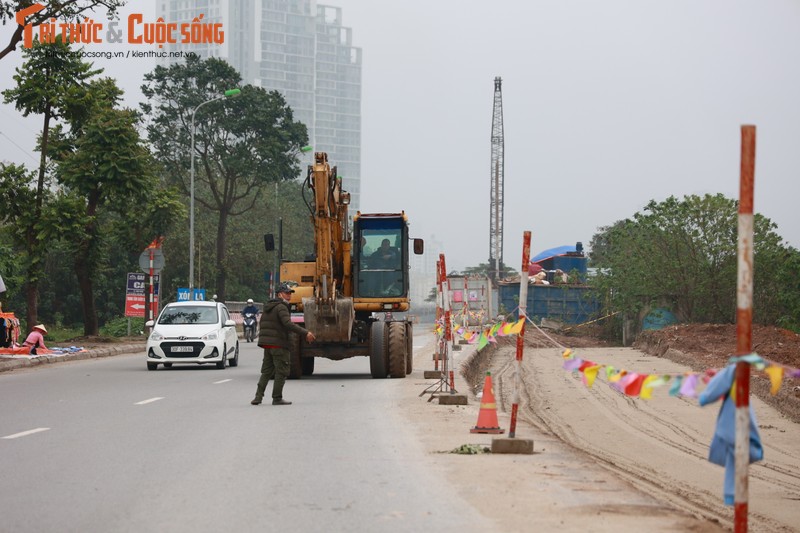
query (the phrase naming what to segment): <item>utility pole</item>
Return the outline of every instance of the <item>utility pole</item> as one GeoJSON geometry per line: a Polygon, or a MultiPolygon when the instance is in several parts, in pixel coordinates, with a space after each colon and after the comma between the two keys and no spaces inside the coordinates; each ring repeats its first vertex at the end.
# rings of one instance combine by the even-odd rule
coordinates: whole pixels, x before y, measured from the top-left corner
{"type": "Polygon", "coordinates": [[[504,133],[503,126],[502,93],[501,88],[502,80],[499,76],[494,78],[494,97],[491,140],[490,204],[489,259],[490,278],[495,282],[503,276],[501,270],[503,263],[503,221],[504,199],[503,187],[504,175],[504,133]]]}

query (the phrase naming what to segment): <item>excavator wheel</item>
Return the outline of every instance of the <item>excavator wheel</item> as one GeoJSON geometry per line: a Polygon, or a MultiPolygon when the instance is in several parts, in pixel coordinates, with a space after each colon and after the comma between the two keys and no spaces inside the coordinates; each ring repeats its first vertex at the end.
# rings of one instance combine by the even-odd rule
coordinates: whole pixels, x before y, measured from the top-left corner
{"type": "Polygon", "coordinates": [[[387,378],[387,368],[388,364],[385,333],[385,323],[380,321],[372,322],[370,336],[370,370],[373,378],[387,378]]]}
{"type": "Polygon", "coordinates": [[[389,367],[389,375],[393,378],[403,378],[406,376],[407,362],[407,351],[406,328],[404,322],[388,322],[389,331],[388,335],[389,367]]]}
{"type": "Polygon", "coordinates": [[[301,339],[296,333],[290,332],[288,336],[290,357],[290,368],[289,379],[300,379],[303,373],[301,354],[301,339]]]}
{"type": "Polygon", "coordinates": [[[409,375],[413,372],[413,326],[411,322],[405,322],[406,330],[407,353],[406,366],[406,374],[409,375]]]}

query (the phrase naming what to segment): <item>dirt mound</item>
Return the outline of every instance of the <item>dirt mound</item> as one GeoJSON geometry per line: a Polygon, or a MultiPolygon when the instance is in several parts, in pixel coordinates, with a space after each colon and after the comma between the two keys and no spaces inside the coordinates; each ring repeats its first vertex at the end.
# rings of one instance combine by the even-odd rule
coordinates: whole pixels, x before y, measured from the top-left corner
{"type": "MultiPolygon", "coordinates": [[[[640,334],[634,346],[648,348],[647,352],[662,355],[669,347],[695,357],[704,362],[713,363],[718,366],[724,366],[731,355],[736,351],[736,326],[732,324],[683,324],[656,331],[645,331],[640,334]],[[656,353],[660,350],[661,354],[656,353]]],[[[800,336],[788,330],[770,326],[754,326],[752,336],[753,351],[765,358],[780,364],[795,368],[800,367],[800,336]]]]}
{"type": "MultiPolygon", "coordinates": [[[[690,367],[694,371],[702,372],[708,369],[718,369],[727,365],[729,359],[736,350],[736,326],[732,324],[687,324],[674,326],[655,331],[646,331],[641,333],[634,344],[637,349],[649,354],[667,358],[690,367]]],[[[752,334],[753,351],[769,361],[795,369],[800,367],[800,336],[788,330],[770,326],[754,326],[752,334]]],[[[753,371],[751,375],[751,393],[774,407],[785,416],[795,422],[800,423],[800,384],[797,379],[785,378],[782,387],[776,396],[770,395],[770,381],[764,372],[753,371]]]]}

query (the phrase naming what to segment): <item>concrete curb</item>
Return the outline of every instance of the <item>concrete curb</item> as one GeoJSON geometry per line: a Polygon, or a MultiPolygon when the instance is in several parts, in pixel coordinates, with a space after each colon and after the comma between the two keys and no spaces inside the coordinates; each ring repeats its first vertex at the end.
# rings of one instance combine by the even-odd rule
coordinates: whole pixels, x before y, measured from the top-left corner
{"type": "Polygon", "coordinates": [[[83,352],[70,353],[63,355],[58,355],[46,354],[35,356],[9,358],[5,358],[0,354],[0,372],[11,371],[15,369],[32,367],[59,362],[91,359],[112,356],[127,353],[144,352],[146,343],[144,341],[140,343],[115,345],[107,347],[89,349],[83,352]]]}

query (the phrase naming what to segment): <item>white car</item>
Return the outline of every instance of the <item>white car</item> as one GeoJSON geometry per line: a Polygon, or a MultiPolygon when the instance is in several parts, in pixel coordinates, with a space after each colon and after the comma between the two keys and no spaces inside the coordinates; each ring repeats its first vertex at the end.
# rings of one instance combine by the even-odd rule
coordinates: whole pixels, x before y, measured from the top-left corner
{"type": "Polygon", "coordinates": [[[214,363],[218,369],[224,369],[227,361],[232,368],[238,365],[239,350],[238,337],[235,326],[225,305],[219,302],[207,301],[184,301],[167,304],[162,310],[156,323],[148,321],[145,326],[153,328],[147,342],[147,370],[156,370],[160,363],[169,368],[176,364],[201,364],[214,363]]]}

